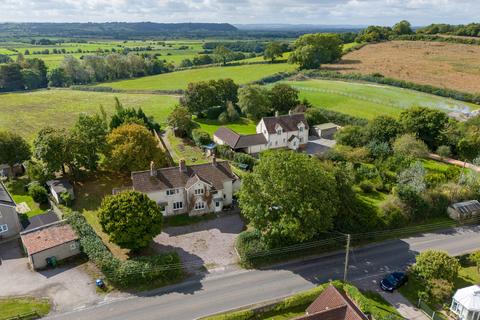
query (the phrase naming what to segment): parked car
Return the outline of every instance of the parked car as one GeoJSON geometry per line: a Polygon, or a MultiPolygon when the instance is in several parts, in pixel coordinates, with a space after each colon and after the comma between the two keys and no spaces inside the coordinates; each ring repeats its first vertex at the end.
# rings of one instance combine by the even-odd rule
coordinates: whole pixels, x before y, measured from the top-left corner
{"type": "Polygon", "coordinates": [[[403,272],[394,272],[388,274],[381,280],[380,285],[381,289],[385,291],[392,292],[396,289],[397,289],[403,285],[407,282],[408,278],[407,274],[403,272]]]}

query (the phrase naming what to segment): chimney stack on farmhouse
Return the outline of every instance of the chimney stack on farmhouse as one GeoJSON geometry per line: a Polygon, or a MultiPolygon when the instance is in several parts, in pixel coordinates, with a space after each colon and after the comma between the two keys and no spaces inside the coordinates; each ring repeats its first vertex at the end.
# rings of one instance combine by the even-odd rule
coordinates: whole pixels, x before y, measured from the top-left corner
{"type": "Polygon", "coordinates": [[[179,163],[179,168],[181,172],[186,172],[187,170],[187,168],[186,163],[184,159],[181,159],[179,163]]]}
{"type": "Polygon", "coordinates": [[[150,176],[154,177],[155,176],[157,175],[156,168],[155,170],[155,165],[154,161],[151,161],[150,164],[150,176]]]}
{"type": "Polygon", "coordinates": [[[277,111],[275,111],[275,117],[279,117],[279,112],[277,111]]]}

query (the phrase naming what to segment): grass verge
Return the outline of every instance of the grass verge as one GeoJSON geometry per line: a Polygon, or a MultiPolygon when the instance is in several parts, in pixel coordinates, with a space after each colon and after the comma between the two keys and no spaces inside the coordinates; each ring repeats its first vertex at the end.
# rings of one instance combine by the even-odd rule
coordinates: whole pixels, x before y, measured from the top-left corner
{"type": "Polygon", "coordinates": [[[0,298],[0,320],[10,319],[18,316],[25,315],[24,319],[35,319],[47,315],[50,311],[51,306],[49,301],[46,299],[41,299],[30,297],[19,297],[17,298],[0,298]],[[32,315],[29,317],[26,315],[32,315]]]}

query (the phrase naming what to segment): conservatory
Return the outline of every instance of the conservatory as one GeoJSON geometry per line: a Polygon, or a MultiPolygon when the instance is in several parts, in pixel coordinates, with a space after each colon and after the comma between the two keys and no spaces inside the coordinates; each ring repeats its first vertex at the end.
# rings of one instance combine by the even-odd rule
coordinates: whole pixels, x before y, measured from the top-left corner
{"type": "Polygon", "coordinates": [[[468,287],[457,290],[452,300],[452,303],[450,309],[457,317],[457,319],[462,320],[480,320],[480,286],[478,285],[468,287]]]}

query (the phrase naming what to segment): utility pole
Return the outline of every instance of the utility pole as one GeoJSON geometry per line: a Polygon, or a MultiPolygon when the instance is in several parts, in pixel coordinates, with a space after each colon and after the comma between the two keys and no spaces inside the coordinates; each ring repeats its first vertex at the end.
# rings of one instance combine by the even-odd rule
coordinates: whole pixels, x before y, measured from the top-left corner
{"type": "Polygon", "coordinates": [[[348,271],[349,257],[350,245],[351,239],[351,235],[349,234],[347,234],[347,238],[346,253],[345,260],[344,277],[344,282],[348,281],[347,280],[348,271]]]}

